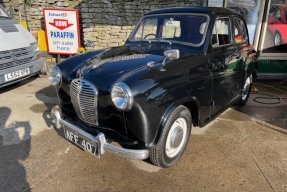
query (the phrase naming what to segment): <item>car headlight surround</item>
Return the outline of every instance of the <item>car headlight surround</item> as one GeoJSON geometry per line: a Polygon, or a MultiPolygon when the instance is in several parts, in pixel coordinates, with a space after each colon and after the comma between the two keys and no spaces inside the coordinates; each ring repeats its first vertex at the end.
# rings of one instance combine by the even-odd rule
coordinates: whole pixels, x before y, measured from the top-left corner
{"type": "Polygon", "coordinates": [[[126,84],[122,82],[118,82],[112,87],[111,96],[113,102],[116,107],[121,110],[128,110],[132,108],[133,104],[133,97],[132,93],[130,89],[126,84]]]}
{"type": "Polygon", "coordinates": [[[54,67],[50,68],[48,76],[49,81],[50,79],[51,84],[55,86],[60,85],[62,77],[62,75],[60,69],[56,66],[52,66],[54,67]]]}
{"type": "Polygon", "coordinates": [[[32,43],[30,44],[34,52],[39,52],[40,50],[39,46],[37,42],[32,43]]]}

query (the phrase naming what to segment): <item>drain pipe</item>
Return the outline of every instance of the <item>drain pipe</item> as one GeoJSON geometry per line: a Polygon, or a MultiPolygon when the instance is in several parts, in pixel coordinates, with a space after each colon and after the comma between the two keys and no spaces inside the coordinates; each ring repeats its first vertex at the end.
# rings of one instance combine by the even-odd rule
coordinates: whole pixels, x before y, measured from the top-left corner
{"type": "Polygon", "coordinates": [[[25,19],[27,27],[27,30],[30,31],[29,25],[28,22],[27,17],[26,4],[27,0],[24,0],[23,7],[24,5],[24,11],[25,19]]]}

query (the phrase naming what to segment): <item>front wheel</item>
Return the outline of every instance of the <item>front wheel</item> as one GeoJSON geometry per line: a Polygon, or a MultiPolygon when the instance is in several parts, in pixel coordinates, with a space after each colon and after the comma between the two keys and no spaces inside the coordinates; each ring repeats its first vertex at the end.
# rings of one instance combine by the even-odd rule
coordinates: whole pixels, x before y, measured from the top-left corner
{"type": "Polygon", "coordinates": [[[242,92],[241,97],[238,103],[239,106],[241,106],[245,105],[249,97],[251,91],[252,85],[252,75],[250,75],[245,81],[245,82],[242,92]]]}
{"type": "Polygon", "coordinates": [[[169,167],[176,163],[180,158],[184,151],[186,147],[191,133],[191,129],[192,123],[190,111],[186,107],[181,105],[174,109],[174,110],[169,116],[163,128],[163,131],[160,139],[157,145],[150,149],[150,156],[149,158],[153,164],[164,168],[169,167]]]}

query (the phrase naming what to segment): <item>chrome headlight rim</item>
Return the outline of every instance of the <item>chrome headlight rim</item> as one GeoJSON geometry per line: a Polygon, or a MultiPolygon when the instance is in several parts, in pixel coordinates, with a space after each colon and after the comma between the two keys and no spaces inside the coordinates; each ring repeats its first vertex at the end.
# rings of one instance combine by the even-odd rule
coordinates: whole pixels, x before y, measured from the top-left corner
{"type": "Polygon", "coordinates": [[[49,71],[48,78],[53,86],[60,86],[62,81],[62,75],[60,70],[59,67],[55,66],[54,66],[52,67],[51,67],[49,71]]]}
{"type": "Polygon", "coordinates": [[[118,82],[114,85],[113,85],[111,93],[111,98],[113,102],[113,103],[117,109],[124,111],[130,110],[132,108],[133,104],[133,97],[131,89],[130,90],[129,86],[122,82],[118,82]],[[113,97],[114,93],[114,92],[117,88],[121,89],[125,94],[124,93],[125,97],[122,99],[126,99],[126,101],[124,105],[118,105],[118,104],[117,100],[121,97],[113,97]]]}

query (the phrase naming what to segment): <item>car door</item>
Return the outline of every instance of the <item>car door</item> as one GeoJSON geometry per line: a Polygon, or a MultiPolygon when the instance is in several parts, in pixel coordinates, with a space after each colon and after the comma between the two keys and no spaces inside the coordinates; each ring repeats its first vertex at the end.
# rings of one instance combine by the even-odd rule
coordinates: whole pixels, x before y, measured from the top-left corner
{"type": "Polygon", "coordinates": [[[250,47],[248,34],[246,25],[242,18],[236,17],[234,17],[233,20],[233,30],[232,28],[233,34],[233,38],[236,49],[236,57],[237,57],[234,61],[234,63],[230,62],[230,69],[236,71],[237,78],[237,82],[236,87],[238,84],[238,91],[242,89],[244,84],[247,77],[247,74],[245,74],[246,70],[247,70],[252,66],[248,66],[250,61],[247,61],[247,57],[248,59],[251,53],[252,55],[252,50],[250,47]]]}
{"type": "Polygon", "coordinates": [[[211,111],[211,118],[217,114],[226,107],[229,103],[233,101],[240,90],[240,76],[239,74],[241,70],[240,67],[241,54],[238,47],[235,43],[234,36],[232,30],[232,22],[231,18],[227,17],[222,17],[216,19],[212,34],[211,41],[211,46],[210,50],[208,54],[213,85],[212,92],[213,103],[213,107],[211,111]]]}

